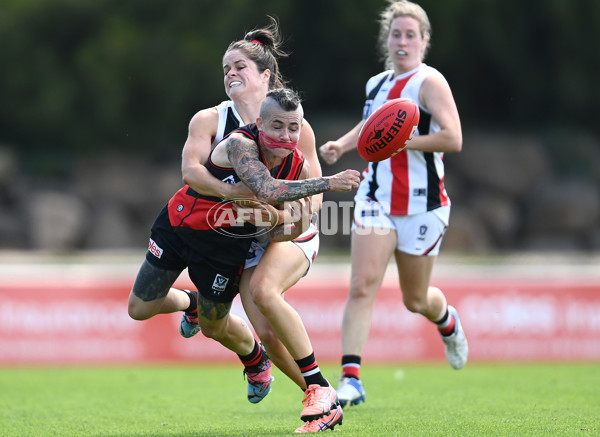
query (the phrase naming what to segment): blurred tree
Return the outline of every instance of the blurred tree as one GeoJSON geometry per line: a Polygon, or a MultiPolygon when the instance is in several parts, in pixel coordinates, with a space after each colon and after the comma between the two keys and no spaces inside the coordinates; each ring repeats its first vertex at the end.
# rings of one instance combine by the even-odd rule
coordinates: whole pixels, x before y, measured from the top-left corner
{"type": "MultiPolygon", "coordinates": [[[[0,6],[0,96],[0,141],[18,145],[21,154],[51,159],[109,149],[144,151],[149,155],[181,149],[190,117],[199,109],[225,100],[220,61],[226,46],[252,28],[268,24],[267,14],[278,17],[291,57],[282,61],[282,72],[304,96],[307,110],[316,115],[348,115],[355,119],[360,115],[365,81],[383,68],[376,47],[378,13],[386,4],[385,0],[367,0],[358,2],[306,0],[300,3],[265,0],[257,4],[241,0],[226,1],[102,0],[83,2],[76,0],[4,0],[0,6]]],[[[600,86],[595,77],[600,68],[600,52],[595,48],[600,40],[600,3],[596,0],[503,0],[454,0],[450,2],[423,0],[421,4],[428,11],[433,27],[432,49],[427,61],[443,72],[450,81],[466,128],[486,126],[527,130],[569,126],[599,134],[595,115],[600,86]]]]}

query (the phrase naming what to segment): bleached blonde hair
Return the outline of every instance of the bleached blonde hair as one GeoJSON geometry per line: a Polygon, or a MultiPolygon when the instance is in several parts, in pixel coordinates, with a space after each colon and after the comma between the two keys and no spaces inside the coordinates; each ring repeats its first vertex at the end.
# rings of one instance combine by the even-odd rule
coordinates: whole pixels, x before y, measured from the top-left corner
{"type": "Polygon", "coordinates": [[[422,38],[428,42],[422,55],[423,61],[430,46],[431,32],[431,25],[426,12],[420,5],[406,0],[388,0],[389,4],[381,13],[379,19],[380,28],[378,38],[379,48],[386,67],[393,68],[387,49],[387,40],[389,36],[392,21],[396,18],[401,17],[410,17],[415,19],[419,24],[420,33],[422,38]]]}

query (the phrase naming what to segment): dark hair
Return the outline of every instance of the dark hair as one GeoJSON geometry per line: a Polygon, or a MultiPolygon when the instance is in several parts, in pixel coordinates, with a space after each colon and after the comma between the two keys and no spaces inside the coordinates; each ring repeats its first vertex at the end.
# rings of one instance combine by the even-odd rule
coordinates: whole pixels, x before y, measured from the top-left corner
{"type": "Polygon", "coordinates": [[[227,49],[226,53],[232,50],[240,50],[252,61],[256,64],[258,69],[261,73],[268,69],[272,72],[269,81],[269,89],[280,88],[286,84],[280,72],[277,60],[278,57],[287,57],[289,54],[281,49],[282,41],[277,21],[274,17],[270,16],[271,24],[264,28],[255,29],[247,33],[243,39],[231,43],[227,49]]]}
{"type": "Polygon", "coordinates": [[[290,88],[277,88],[269,91],[266,96],[265,101],[263,104],[267,101],[267,106],[270,99],[274,100],[278,103],[280,107],[286,111],[292,111],[297,110],[301,103],[300,97],[298,93],[290,88]]]}

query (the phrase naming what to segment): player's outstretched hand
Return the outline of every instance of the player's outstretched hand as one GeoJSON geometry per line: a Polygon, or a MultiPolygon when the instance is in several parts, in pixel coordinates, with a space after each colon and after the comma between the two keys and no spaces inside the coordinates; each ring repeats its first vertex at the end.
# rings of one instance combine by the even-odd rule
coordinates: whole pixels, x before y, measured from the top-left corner
{"type": "Polygon", "coordinates": [[[319,149],[320,155],[327,164],[334,164],[341,156],[343,154],[341,144],[337,141],[329,141],[323,145],[319,149]]]}
{"type": "Polygon", "coordinates": [[[336,192],[347,192],[357,188],[360,182],[360,174],[357,170],[348,169],[329,177],[330,185],[329,191],[336,192]]]}

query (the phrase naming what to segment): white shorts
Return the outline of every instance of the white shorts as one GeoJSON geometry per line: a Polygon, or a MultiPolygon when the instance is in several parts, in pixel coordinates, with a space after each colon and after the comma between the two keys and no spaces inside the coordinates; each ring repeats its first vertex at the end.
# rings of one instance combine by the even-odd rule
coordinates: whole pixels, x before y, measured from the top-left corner
{"type": "MultiPolygon", "coordinates": [[[[319,231],[314,220],[309,227],[309,229],[292,241],[296,246],[300,248],[309,262],[309,267],[303,276],[305,276],[312,265],[318,253],[320,239],[319,238],[319,231]]],[[[253,239],[251,246],[246,258],[244,269],[256,266],[262,257],[267,247],[270,243],[266,235],[262,235],[257,238],[253,239]]]]}
{"type": "Polygon", "coordinates": [[[438,255],[442,240],[449,221],[450,206],[446,206],[422,213],[406,216],[390,216],[381,204],[369,199],[362,201],[356,201],[354,211],[354,219],[351,230],[360,235],[372,233],[383,235],[389,234],[392,229],[396,231],[397,239],[396,249],[412,255],[421,255],[434,256],[438,255]]]}

